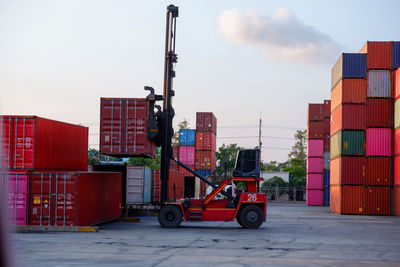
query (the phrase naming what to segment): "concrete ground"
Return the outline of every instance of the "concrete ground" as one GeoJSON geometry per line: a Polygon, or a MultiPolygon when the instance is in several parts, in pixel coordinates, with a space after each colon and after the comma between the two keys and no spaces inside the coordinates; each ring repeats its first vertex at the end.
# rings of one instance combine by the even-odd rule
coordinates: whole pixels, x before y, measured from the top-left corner
{"type": "Polygon", "coordinates": [[[182,266],[343,266],[400,266],[400,217],[356,216],[330,214],[328,207],[308,207],[303,204],[269,204],[267,222],[259,229],[251,230],[243,229],[235,222],[183,222],[182,227],[175,229],[160,228],[156,217],[141,217],[141,223],[114,222],[101,226],[99,233],[15,233],[10,237],[14,242],[14,252],[17,263],[23,266],[182,266]]]}

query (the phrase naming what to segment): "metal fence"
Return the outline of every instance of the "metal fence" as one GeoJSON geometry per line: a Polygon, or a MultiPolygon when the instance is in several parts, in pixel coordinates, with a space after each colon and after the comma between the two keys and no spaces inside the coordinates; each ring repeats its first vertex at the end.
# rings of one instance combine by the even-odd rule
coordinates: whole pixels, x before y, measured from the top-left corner
{"type": "Polygon", "coordinates": [[[288,187],[269,187],[262,191],[267,194],[267,197],[268,201],[273,202],[288,202],[305,201],[306,199],[306,189],[304,188],[288,187]]]}

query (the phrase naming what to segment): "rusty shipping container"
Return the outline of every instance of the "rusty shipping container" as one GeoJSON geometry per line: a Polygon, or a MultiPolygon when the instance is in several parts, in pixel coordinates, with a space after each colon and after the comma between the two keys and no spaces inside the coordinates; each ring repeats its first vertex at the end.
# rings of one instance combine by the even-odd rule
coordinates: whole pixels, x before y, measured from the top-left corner
{"type": "Polygon", "coordinates": [[[95,225],[119,218],[121,215],[121,198],[122,192],[121,173],[101,172],[32,172],[30,180],[31,185],[29,219],[30,225],[53,226],[76,226],[95,225]]]}
{"type": "Polygon", "coordinates": [[[339,157],[330,161],[330,186],[347,185],[365,185],[366,181],[366,157],[339,157]]]}
{"type": "Polygon", "coordinates": [[[367,166],[366,177],[367,177],[366,181],[366,185],[381,185],[390,186],[391,184],[391,171],[392,163],[391,165],[392,158],[388,157],[367,157],[367,166]]]}
{"type": "Polygon", "coordinates": [[[196,131],[196,137],[195,148],[198,150],[207,150],[216,151],[216,135],[212,132],[200,132],[196,131]]]}
{"type": "Polygon", "coordinates": [[[394,122],[394,104],[392,99],[367,99],[367,127],[384,127],[393,128],[394,122]]]}
{"type": "Polygon", "coordinates": [[[391,98],[393,95],[392,89],[391,74],[389,70],[370,70],[367,74],[367,79],[368,83],[367,88],[367,97],[372,98],[391,98]]]}
{"type": "Polygon", "coordinates": [[[197,112],[196,115],[196,131],[211,132],[213,132],[216,136],[217,134],[217,120],[215,116],[212,112],[197,112]]]}
{"type": "Polygon", "coordinates": [[[324,122],[322,121],[310,121],[309,123],[308,121],[307,139],[321,139],[323,138],[324,130],[324,122]]]}
{"type": "Polygon", "coordinates": [[[38,170],[42,169],[75,170],[87,170],[88,144],[88,128],[80,126],[52,120],[34,116],[0,116],[0,135],[2,136],[1,153],[1,160],[5,168],[12,169],[34,169],[38,170]]]}
{"type": "Polygon", "coordinates": [[[386,186],[382,187],[374,186],[368,186],[366,189],[366,214],[369,215],[391,215],[391,191],[390,187],[386,186]]]}
{"type": "Polygon", "coordinates": [[[347,78],[342,80],[331,90],[331,113],[338,107],[343,104],[365,104],[367,96],[367,79],[353,79],[347,78]]]}
{"type": "Polygon", "coordinates": [[[136,156],[149,157],[153,158],[155,155],[155,144],[148,139],[148,118],[149,108],[146,99],[142,98],[101,98],[100,123],[100,153],[103,154],[118,157],[129,157],[136,156]]]}
{"type": "Polygon", "coordinates": [[[365,79],[366,77],[367,64],[366,60],[367,58],[365,54],[353,53],[343,53],[332,68],[331,73],[331,88],[334,88],[339,81],[344,78],[361,78],[365,79]]]}
{"type": "Polygon", "coordinates": [[[350,214],[361,215],[365,214],[366,200],[366,192],[364,186],[330,186],[330,210],[335,213],[342,214],[350,214]]]}
{"type": "Polygon", "coordinates": [[[367,41],[365,45],[361,48],[360,53],[366,53],[367,59],[367,69],[392,69],[392,42],[372,41],[367,41]]]}
{"type": "Polygon", "coordinates": [[[310,103],[309,105],[308,103],[308,113],[307,118],[308,116],[308,122],[312,122],[311,121],[315,122],[319,122],[323,121],[324,115],[324,105],[322,104],[314,104],[310,103]]]}
{"type": "Polygon", "coordinates": [[[216,153],[215,151],[207,150],[196,150],[195,155],[195,169],[200,169],[198,170],[205,169],[209,170],[207,169],[215,170],[216,164],[216,153]]]}
{"type": "MultiPolygon", "coordinates": [[[[180,199],[184,198],[184,183],[185,177],[183,173],[179,171],[171,170],[169,171],[168,192],[168,200],[175,199],[180,199]]],[[[152,180],[151,201],[154,203],[159,203],[161,200],[161,190],[160,169],[153,169],[151,173],[152,180]]]]}
{"type": "Polygon", "coordinates": [[[330,130],[331,136],[340,130],[366,130],[366,105],[350,104],[345,104],[340,106],[336,110],[332,112],[331,119],[330,130]]]}

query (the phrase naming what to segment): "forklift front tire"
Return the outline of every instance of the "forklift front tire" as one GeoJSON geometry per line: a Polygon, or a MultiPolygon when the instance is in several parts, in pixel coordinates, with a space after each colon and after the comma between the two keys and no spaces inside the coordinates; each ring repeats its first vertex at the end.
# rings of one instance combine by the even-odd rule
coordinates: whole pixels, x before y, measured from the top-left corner
{"type": "Polygon", "coordinates": [[[255,229],[260,227],[264,220],[264,213],[260,207],[254,205],[250,205],[245,207],[241,210],[239,217],[240,216],[241,225],[245,228],[250,229],[255,229]]]}
{"type": "Polygon", "coordinates": [[[177,227],[181,224],[183,216],[181,211],[177,206],[173,205],[166,205],[161,208],[158,217],[159,222],[162,227],[168,228],[172,228],[177,227]]]}

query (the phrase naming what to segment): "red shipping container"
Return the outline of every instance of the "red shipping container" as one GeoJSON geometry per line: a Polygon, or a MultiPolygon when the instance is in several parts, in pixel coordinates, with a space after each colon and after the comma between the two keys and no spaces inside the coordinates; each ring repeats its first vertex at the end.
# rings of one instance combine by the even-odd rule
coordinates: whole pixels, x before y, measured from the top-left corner
{"type": "Polygon", "coordinates": [[[328,133],[329,135],[330,133],[330,117],[325,117],[324,120],[324,134],[328,133]]]}
{"type": "Polygon", "coordinates": [[[196,137],[195,146],[196,150],[209,150],[216,151],[216,135],[212,132],[200,132],[196,131],[196,137]]]}
{"type": "Polygon", "coordinates": [[[367,41],[365,45],[361,48],[360,53],[367,53],[367,69],[392,69],[392,42],[385,42],[367,41]]]}
{"type": "Polygon", "coordinates": [[[400,186],[400,156],[395,156],[394,159],[394,185],[396,186],[400,186]]]}
{"type": "MultiPolygon", "coordinates": [[[[184,198],[184,177],[183,173],[178,171],[171,170],[169,171],[168,192],[168,199],[180,199],[184,198]]],[[[152,172],[152,180],[151,184],[152,186],[151,199],[153,203],[157,203],[161,201],[161,189],[160,170],[158,169],[153,169],[152,172]]]]}
{"type": "Polygon", "coordinates": [[[173,152],[173,157],[177,159],[179,159],[179,146],[172,146],[173,152]]]}
{"type": "Polygon", "coordinates": [[[213,132],[216,136],[217,134],[217,120],[215,116],[212,112],[197,112],[196,115],[196,131],[205,132],[213,132]]]}
{"type": "Polygon", "coordinates": [[[331,100],[324,100],[323,107],[323,116],[326,117],[330,117],[331,111],[331,100]]]}
{"type": "Polygon", "coordinates": [[[323,138],[324,144],[324,151],[328,151],[329,153],[330,149],[330,136],[329,132],[327,135],[325,132],[324,136],[324,140],[323,138]]]}
{"type": "MultiPolygon", "coordinates": [[[[185,176],[194,176],[194,175],[182,167],[179,167],[179,171],[185,176]]],[[[189,165],[187,165],[190,169],[194,170],[195,169],[195,165],[193,164],[189,165]]]]}
{"type": "Polygon", "coordinates": [[[2,147],[1,161],[7,169],[53,169],[76,170],[87,170],[88,144],[88,128],[80,126],[33,116],[0,116],[0,129],[2,136],[2,147]]]}
{"type": "Polygon", "coordinates": [[[394,98],[396,99],[400,98],[400,68],[399,68],[395,71],[394,72],[393,76],[394,90],[394,98]]]}
{"type": "Polygon", "coordinates": [[[30,206],[30,225],[57,226],[78,226],[93,225],[102,223],[119,218],[121,214],[122,188],[122,173],[102,172],[33,172],[30,179],[31,183],[30,206]]]}
{"type": "Polygon", "coordinates": [[[400,188],[399,186],[395,186],[394,189],[394,215],[396,216],[400,216],[400,188]]]}
{"type": "Polygon", "coordinates": [[[391,191],[390,187],[381,187],[369,186],[366,190],[367,194],[366,199],[367,203],[366,208],[366,214],[369,215],[391,215],[391,191]]]}
{"type": "Polygon", "coordinates": [[[395,129],[394,132],[394,155],[396,156],[400,155],[400,129],[395,129]]]}
{"type": "Polygon", "coordinates": [[[332,89],[331,94],[331,113],[338,107],[343,104],[365,104],[367,96],[367,83],[366,79],[357,79],[345,78],[340,80],[336,86],[332,89]]]}
{"type": "Polygon", "coordinates": [[[308,122],[315,121],[313,122],[320,121],[320,123],[323,119],[324,115],[324,105],[322,104],[308,104],[308,122]]]}
{"type": "Polygon", "coordinates": [[[367,170],[366,174],[367,180],[366,178],[367,185],[383,185],[390,186],[391,184],[391,163],[392,159],[388,157],[368,157],[367,160],[367,170]]]}
{"type": "Polygon", "coordinates": [[[340,130],[357,129],[355,130],[362,129],[366,129],[366,105],[345,104],[340,106],[333,112],[332,111],[331,120],[330,130],[331,136],[340,130]]]}
{"type": "Polygon", "coordinates": [[[365,186],[330,186],[330,210],[335,213],[342,214],[359,214],[357,215],[365,214],[366,200],[365,186]]]}
{"type": "Polygon", "coordinates": [[[323,138],[324,130],[324,122],[322,121],[314,122],[316,121],[310,121],[309,123],[308,121],[307,139],[321,139],[323,138]]]}
{"type": "Polygon", "coordinates": [[[366,156],[391,156],[392,152],[392,130],[388,128],[368,128],[366,132],[366,156]]]}
{"type": "Polygon", "coordinates": [[[8,211],[8,217],[10,225],[27,225],[28,223],[29,192],[29,172],[25,171],[24,172],[13,170],[3,170],[0,174],[0,199],[2,204],[2,200],[7,201],[8,211]]]}
{"type": "Polygon", "coordinates": [[[196,150],[195,163],[195,169],[208,169],[215,170],[216,164],[216,153],[215,151],[207,150],[196,150]]]}
{"type": "Polygon", "coordinates": [[[367,127],[384,127],[393,128],[394,122],[394,104],[392,99],[367,99],[367,127]]]}
{"type": "Polygon", "coordinates": [[[330,164],[330,186],[345,185],[365,185],[366,181],[366,159],[363,157],[340,157],[335,159],[331,159],[330,164]]]}
{"type": "Polygon", "coordinates": [[[100,153],[103,154],[118,157],[128,157],[137,156],[154,158],[155,154],[155,144],[148,139],[148,117],[149,109],[148,102],[143,98],[101,98],[100,123],[100,153]]]}

